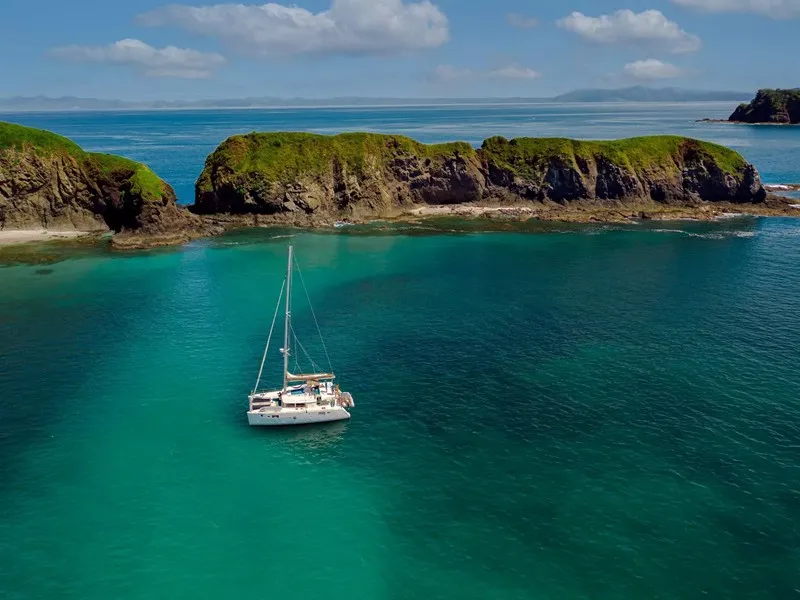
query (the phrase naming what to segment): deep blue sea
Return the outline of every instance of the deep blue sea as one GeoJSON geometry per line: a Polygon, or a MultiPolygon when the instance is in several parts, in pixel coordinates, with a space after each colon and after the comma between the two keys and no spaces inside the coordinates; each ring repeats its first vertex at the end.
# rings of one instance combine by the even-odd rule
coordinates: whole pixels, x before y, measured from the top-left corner
{"type": "MultiPolygon", "coordinates": [[[[397,230],[365,227],[323,232],[247,230],[166,250],[114,254],[103,246],[52,250],[63,259],[49,264],[0,266],[0,599],[134,600],[160,598],[268,600],[352,599],[533,600],[788,600],[800,597],[800,220],[733,218],[711,223],[667,222],[620,226],[543,224],[522,232],[482,232],[448,220],[397,230]],[[288,242],[292,242],[341,387],[354,393],[356,405],[350,423],[278,431],[248,428],[245,413],[279,292],[288,242]]],[[[401,132],[425,141],[464,139],[475,143],[492,134],[607,138],[654,133],[683,133],[732,145],[754,161],[769,182],[800,182],[800,129],[694,124],[694,118],[726,116],[730,106],[706,105],[602,105],[0,115],[70,136],[88,149],[113,152],[150,163],[188,201],[205,155],[231,133],[262,129],[401,132]]],[[[297,333],[316,360],[311,314],[301,298],[294,312],[297,333]]],[[[267,381],[280,380],[278,343],[268,354],[267,381]]]]}

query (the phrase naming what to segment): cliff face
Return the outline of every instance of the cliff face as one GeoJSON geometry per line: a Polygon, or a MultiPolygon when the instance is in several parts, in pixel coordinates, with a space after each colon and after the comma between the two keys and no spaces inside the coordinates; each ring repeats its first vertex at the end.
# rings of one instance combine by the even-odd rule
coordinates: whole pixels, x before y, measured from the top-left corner
{"type": "Polygon", "coordinates": [[[777,89],[761,89],[750,103],[740,105],[729,118],[730,121],[748,123],[791,124],[800,124],[800,89],[783,90],[777,89]]]}
{"type": "Polygon", "coordinates": [[[427,146],[402,137],[367,134],[345,134],[329,137],[300,133],[235,136],[227,140],[207,159],[205,168],[197,182],[195,211],[200,213],[269,214],[298,212],[333,214],[337,213],[382,214],[397,206],[425,203],[453,203],[479,200],[484,195],[486,185],[477,153],[467,144],[458,143],[427,146]]]}
{"type": "Polygon", "coordinates": [[[195,213],[261,214],[283,216],[389,216],[414,205],[505,201],[623,203],[644,201],[680,205],[719,201],[745,203],[760,203],[767,197],[756,170],[734,151],[712,144],[686,138],[666,136],[603,142],[525,138],[510,140],[498,137],[487,139],[478,151],[463,143],[424,145],[404,137],[369,134],[316,135],[300,133],[256,133],[228,138],[208,159],[197,184],[195,213]]]}
{"type": "Polygon", "coordinates": [[[196,226],[200,221],[187,211],[176,206],[174,190],[143,164],[112,155],[87,153],[68,139],[43,131],[0,122],[0,229],[32,229],[108,231],[153,235],[171,234],[196,226]]]}

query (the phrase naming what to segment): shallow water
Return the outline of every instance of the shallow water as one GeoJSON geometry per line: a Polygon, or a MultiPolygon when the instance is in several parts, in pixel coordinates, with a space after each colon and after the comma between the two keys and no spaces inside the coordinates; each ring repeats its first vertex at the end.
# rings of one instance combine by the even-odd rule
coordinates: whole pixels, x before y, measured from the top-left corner
{"type": "MultiPolygon", "coordinates": [[[[0,268],[0,588],[5,598],[329,598],[788,599],[800,590],[800,369],[800,226],[796,220],[744,218],[715,223],[661,223],[624,226],[563,226],[532,234],[345,231],[322,235],[266,230],[245,231],[167,251],[117,255],[101,247],[52,265],[0,268]],[[249,429],[244,413],[276,302],[289,240],[293,242],[341,384],[357,399],[352,422],[327,427],[280,431],[249,429]]],[[[302,302],[294,309],[298,334],[313,355],[313,328],[302,302]]],[[[270,353],[270,383],[280,377],[277,344],[270,353]]]]}

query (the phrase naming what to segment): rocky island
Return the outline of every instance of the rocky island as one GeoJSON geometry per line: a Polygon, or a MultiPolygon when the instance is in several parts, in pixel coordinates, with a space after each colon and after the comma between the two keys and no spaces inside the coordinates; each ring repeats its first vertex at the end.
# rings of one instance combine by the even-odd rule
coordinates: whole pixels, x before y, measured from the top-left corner
{"type": "Polygon", "coordinates": [[[739,105],[729,118],[730,122],[754,124],[800,124],[800,89],[763,89],[758,91],[756,97],[749,103],[739,105]]]}
{"type": "Polygon", "coordinates": [[[756,170],[736,152],[722,146],[683,137],[661,136],[598,142],[554,139],[492,137],[476,149],[464,142],[426,145],[402,136],[359,133],[325,136],[306,133],[255,133],[228,138],[210,155],[196,185],[196,203],[192,210],[201,215],[257,215],[259,223],[287,223],[303,226],[323,224],[337,218],[362,219],[432,214],[489,214],[499,207],[515,208],[517,216],[556,220],[590,221],[648,217],[709,217],[725,211],[745,211],[760,214],[777,214],[791,210],[785,202],[767,194],[756,170]]]}
{"type": "Polygon", "coordinates": [[[183,242],[209,231],[202,220],[177,204],[173,189],[145,165],[119,156],[86,152],[69,139],[46,131],[0,122],[0,230],[46,230],[52,232],[114,232],[113,245],[120,247],[149,247],[183,242]]]}
{"type": "Polygon", "coordinates": [[[119,248],[140,248],[176,244],[236,227],[260,225],[328,227],[338,220],[362,222],[374,219],[416,220],[423,217],[449,215],[490,218],[587,222],[655,218],[709,218],[732,212],[765,215],[800,214],[792,201],[767,192],[756,169],[734,150],[710,143],[677,136],[657,136],[608,141],[581,141],[558,138],[487,138],[478,149],[464,142],[427,145],[403,136],[361,133],[327,136],[304,133],[254,133],[229,137],[208,158],[196,184],[195,204],[189,207],[177,205],[173,188],[143,164],[117,156],[87,152],[68,139],[49,132],[0,122],[0,229],[5,236],[34,232],[113,232],[112,245],[119,248]]]}
{"type": "Polygon", "coordinates": [[[728,119],[700,119],[701,122],[751,124],[790,125],[800,124],[800,88],[794,89],[762,89],[758,91],[752,102],[740,104],[728,119]]]}

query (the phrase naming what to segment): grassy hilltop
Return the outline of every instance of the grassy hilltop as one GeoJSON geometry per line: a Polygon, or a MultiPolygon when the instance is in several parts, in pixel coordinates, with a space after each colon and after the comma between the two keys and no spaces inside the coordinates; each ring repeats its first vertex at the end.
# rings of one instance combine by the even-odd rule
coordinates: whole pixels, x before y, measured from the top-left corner
{"type": "Polygon", "coordinates": [[[704,155],[727,173],[738,174],[747,164],[743,157],[735,151],[717,144],[676,136],[665,135],[640,137],[608,141],[582,141],[563,138],[519,138],[509,141],[501,137],[490,138],[485,141],[480,151],[488,163],[501,164],[522,175],[533,176],[537,170],[541,170],[553,160],[561,160],[577,166],[580,161],[605,160],[631,173],[643,173],[649,170],[665,169],[676,170],[678,159],[687,146],[704,155]]]}
{"type": "Polygon", "coordinates": [[[346,168],[361,172],[382,164],[397,156],[409,155],[432,161],[443,160],[457,156],[480,159],[514,168],[517,172],[530,174],[538,166],[543,166],[554,158],[574,163],[579,159],[588,160],[602,158],[633,172],[673,165],[682,148],[689,143],[713,160],[726,172],[736,173],[747,164],[740,154],[723,146],[678,136],[651,136],[609,141],[581,141],[562,138],[518,138],[510,141],[500,137],[488,138],[478,150],[464,142],[437,144],[423,144],[405,136],[368,133],[346,133],[330,136],[307,133],[278,132],[274,133],[254,133],[230,137],[222,143],[208,159],[199,183],[203,190],[209,190],[209,172],[220,168],[239,173],[257,172],[274,181],[290,181],[300,177],[325,173],[334,161],[346,168]]]}
{"type": "Polygon", "coordinates": [[[48,131],[23,126],[6,122],[0,122],[0,152],[7,154],[14,153],[19,155],[31,153],[44,159],[56,156],[69,157],[89,171],[95,171],[112,180],[127,179],[130,183],[130,193],[147,201],[162,202],[171,190],[150,168],[145,165],[123,157],[107,154],[86,152],[72,140],[48,131]]]}
{"type": "Polygon", "coordinates": [[[240,173],[257,172],[270,180],[287,182],[311,175],[322,175],[328,171],[334,161],[349,171],[363,173],[384,163],[399,154],[407,154],[434,160],[456,155],[475,156],[476,152],[469,144],[460,142],[429,145],[423,144],[404,136],[392,136],[370,133],[345,133],[334,136],[329,136],[300,132],[255,133],[230,137],[217,148],[207,160],[206,166],[198,182],[199,190],[211,191],[210,173],[215,169],[220,168],[240,173]]]}

